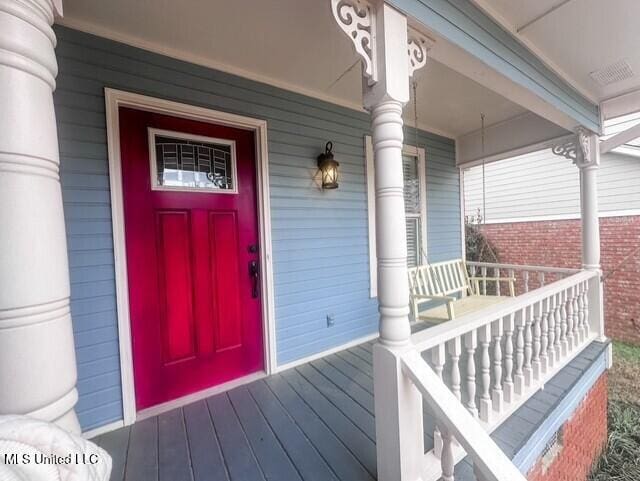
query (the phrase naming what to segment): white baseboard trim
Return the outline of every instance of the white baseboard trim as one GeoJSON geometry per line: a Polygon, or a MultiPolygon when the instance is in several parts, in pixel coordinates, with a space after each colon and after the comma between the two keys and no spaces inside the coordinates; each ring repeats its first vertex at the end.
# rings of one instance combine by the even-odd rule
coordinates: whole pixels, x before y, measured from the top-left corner
{"type": "Polygon", "coordinates": [[[346,343],[329,349],[288,363],[282,365],[278,365],[275,370],[275,373],[281,372],[292,368],[321,358],[372,340],[379,338],[379,333],[378,332],[350,341],[346,343]]]}
{"type": "Polygon", "coordinates": [[[124,427],[124,420],[119,420],[90,430],[89,430],[82,433],[82,436],[86,439],[91,439],[98,436],[124,427]]]}
{"type": "Polygon", "coordinates": [[[249,375],[191,394],[148,408],[138,411],[136,415],[136,422],[146,419],[183,406],[206,398],[252,382],[263,378],[267,377],[267,373],[263,370],[249,375]]]}

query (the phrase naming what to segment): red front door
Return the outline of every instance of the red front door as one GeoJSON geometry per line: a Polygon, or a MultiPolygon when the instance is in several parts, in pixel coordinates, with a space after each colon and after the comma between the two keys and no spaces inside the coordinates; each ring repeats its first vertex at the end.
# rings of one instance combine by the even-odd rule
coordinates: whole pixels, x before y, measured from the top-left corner
{"type": "Polygon", "coordinates": [[[120,108],[121,153],[130,310],[137,409],[144,409],[263,369],[263,359],[260,293],[258,275],[258,239],[254,136],[248,131],[125,108],[120,108]]]}

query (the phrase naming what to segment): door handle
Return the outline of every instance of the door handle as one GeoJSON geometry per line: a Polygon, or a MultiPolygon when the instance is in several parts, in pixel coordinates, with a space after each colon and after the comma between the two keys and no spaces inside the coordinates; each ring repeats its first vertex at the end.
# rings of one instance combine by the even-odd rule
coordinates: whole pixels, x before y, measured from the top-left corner
{"type": "Polygon", "coordinates": [[[257,260],[253,260],[249,261],[248,268],[249,274],[252,279],[252,298],[258,298],[259,270],[259,265],[257,260]]]}

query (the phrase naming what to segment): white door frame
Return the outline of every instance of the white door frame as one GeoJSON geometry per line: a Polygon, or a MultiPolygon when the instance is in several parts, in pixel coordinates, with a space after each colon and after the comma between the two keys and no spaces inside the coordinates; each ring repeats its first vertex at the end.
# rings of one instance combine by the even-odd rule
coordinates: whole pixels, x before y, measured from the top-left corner
{"type": "MultiPolygon", "coordinates": [[[[219,386],[191,395],[145,410],[143,416],[139,416],[136,410],[132,352],[126,254],[124,212],[120,147],[119,107],[126,107],[204,122],[220,124],[251,131],[255,134],[258,212],[261,263],[263,336],[265,372],[261,375],[274,373],[276,366],[272,255],[267,137],[267,122],[262,120],[118,90],[105,88],[106,117],[114,252],[116,292],[124,425],[135,423],[136,418],[148,416],[186,403],[224,389],[225,385],[219,386]]],[[[246,377],[246,383],[257,378],[255,373],[246,377]]],[[[229,382],[230,387],[242,383],[242,379],[229,382]]]]}

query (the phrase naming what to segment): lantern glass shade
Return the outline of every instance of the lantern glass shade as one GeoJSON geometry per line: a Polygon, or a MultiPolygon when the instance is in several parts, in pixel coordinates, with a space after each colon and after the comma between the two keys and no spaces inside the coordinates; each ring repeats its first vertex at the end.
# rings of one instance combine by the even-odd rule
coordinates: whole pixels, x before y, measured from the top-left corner
{"type": "Polygon", "coordinates": [[[318,167],[321,173],[322,185],[322,189],[334,189],[338,188],[338,169],[339,163],[334,159],[332,151],[332,142],[327,142],[324,153],[319,155],[317,160],[318,162],[318,167]]]}

